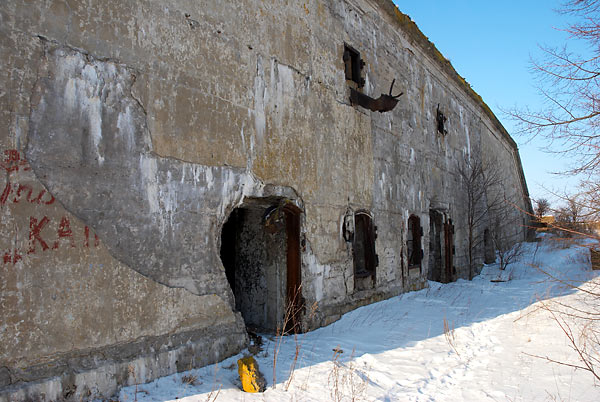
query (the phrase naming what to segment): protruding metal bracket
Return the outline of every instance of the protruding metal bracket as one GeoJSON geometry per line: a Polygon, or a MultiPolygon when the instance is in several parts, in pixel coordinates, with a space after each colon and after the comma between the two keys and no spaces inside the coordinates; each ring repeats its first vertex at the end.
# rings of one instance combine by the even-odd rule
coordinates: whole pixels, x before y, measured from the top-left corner
{"type": "Polygon", "coordinates": [[[352,105],[358,105],[366,109],[383,113],[393,110],[398,102],[398,98],[404,94],[402,93],[395,96],[392,95],[392,90],[395,82],[395,78],[391,84],[389,94],[381,94],[379,98],[375,99],[358,91],[353,88],[350,88],[350,101],[352,105]]]}

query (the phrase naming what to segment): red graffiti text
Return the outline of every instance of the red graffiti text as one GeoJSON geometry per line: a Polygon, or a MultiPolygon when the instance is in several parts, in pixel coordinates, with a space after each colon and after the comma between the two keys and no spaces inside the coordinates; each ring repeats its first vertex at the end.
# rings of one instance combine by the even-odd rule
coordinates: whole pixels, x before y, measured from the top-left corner
{"type": "Polygon", "coordinates": [[[24,253],[20,250],[16,248],[6,251],[3,256],[3,263],[8,264],[10,263],[15,264],[23,259],[23,255],[36,254],[50,250],[56,250],[60,248],[62,243],[61,239],[66,240],[66,247],[75,248],[79,245],[84,248],[89,248],[91,243],[95,247],[99,247],[100,241],[97,235],[91,232],[90,228],[86,225],[83,229],[82,238],[78,236],[71,226],[70,220],[65,215],[59,220],[57,230],[52,230],[52,220],[48,217],[44,215],[41,219],[31,216],[29,220],[28,250],[24,253]],[[92,235],[94,240],[90,241],[92,235]]]}

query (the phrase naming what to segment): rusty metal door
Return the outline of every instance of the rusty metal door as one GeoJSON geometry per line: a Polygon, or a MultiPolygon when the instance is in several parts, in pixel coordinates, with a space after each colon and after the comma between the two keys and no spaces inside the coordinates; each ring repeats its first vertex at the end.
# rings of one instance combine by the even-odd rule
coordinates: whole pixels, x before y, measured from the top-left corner
{"type": "Polygon", "coordinates": [[[363,213],[357,213],[355,216],[355,229],[353,243],[353,249],[354,271],[355,277],[360,278],[371,277],[374,281],[377,263],[377,258],[375,250],[375,241],[376,237],[375,228],[370,215],[363,213]]]}
{"type": "Polygon", "coordinates": [[[454,280],[453,276],[454,272],[453,266],[454,246],[454,225],[452,224],[452,220],[449,219],[444,225],[445,253],[445,271],[446,277],[444,282],[448,283],[454,280]]]}
{"type": "Polygon", "coordinates": [[[285,332],[301,332],[301,316],[304,305],[301,288],[301,272],[300,243],[300,210],[292,206],[286,206],[284,210],[286,223],[287,247],[287,262],[286,309],[285,332]]]}

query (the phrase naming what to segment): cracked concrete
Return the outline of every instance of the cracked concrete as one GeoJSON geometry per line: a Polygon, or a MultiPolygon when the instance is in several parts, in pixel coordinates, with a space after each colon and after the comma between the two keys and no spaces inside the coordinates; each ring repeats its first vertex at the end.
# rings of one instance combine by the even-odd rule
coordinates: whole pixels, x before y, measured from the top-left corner
{"type": "Polygon", "coordinates": [[[44,73],[35,88],[26,156],[38,178],[66,209],[84,221],[102,238],[114,257],[142,274],[168,286],[183,287],[196,295],[217,294],[232,302],[231,292],[215,251],[216,236],[207,234],[223,220],[225,211],[246,196],[259,196],[264,186],[239,169],[220,167],[206,167],[167,158],[160,158],[154,153],[144,111],[140,101],[130,96],[135,76],[125,68],[111,62],[94,60],[91,56],[63,48],[48,50],[45,56],[44,73]],[[101,174],[105,181],[93,180],[101,174]],[[229,198],[223,200],[222,193],[229,193],[229,198]],[[81,191],[83,182],[87,184],[85,191],[81,191]],[[199,264],[206,266],[199,270],[199,264]]]}

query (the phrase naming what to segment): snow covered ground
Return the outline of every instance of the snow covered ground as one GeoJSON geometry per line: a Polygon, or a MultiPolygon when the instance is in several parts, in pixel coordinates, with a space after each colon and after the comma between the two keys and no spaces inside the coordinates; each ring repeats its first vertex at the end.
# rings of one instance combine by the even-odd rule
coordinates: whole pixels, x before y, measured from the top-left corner
{"type": "Polygon", "coordinates": [[[120,395],[120,401],[209,401],[298,401],[547,401],[600,401],[600,387],[595,386],[592,375],[586,371],[548,362],[542,356],[563,362],[579,364],[564,334],[539,301],[577,305],[583,302],[584,293],[565,286],[534,268],[538,266],[559,279],[589,281],[598,276],[590,269],[589,252],[585,247],[565,247],[550,239],[540,243],[524,243],[525,254],[519,261],[501,272],[496,265],[485,266],[482,274],[470,282],[462,280],[449,284],[429,283],[429,288],[357,309],[331,325],[297,337],[283,337],[278,353],[274,381],[273,358],[277,339],[264,337],[263,351],[258,353],[257,360],[268,382],[267,391],[259,395],[241,392],[236,362],[243,354],[228,359],[218,364],[163,378],[147,384],[123,389],[120,395]],[[194,385],[184,383],[183,376],[197,378],[194,385]],[[498,279],[511,279],[505,282],[491,282],[498,279]]]}

